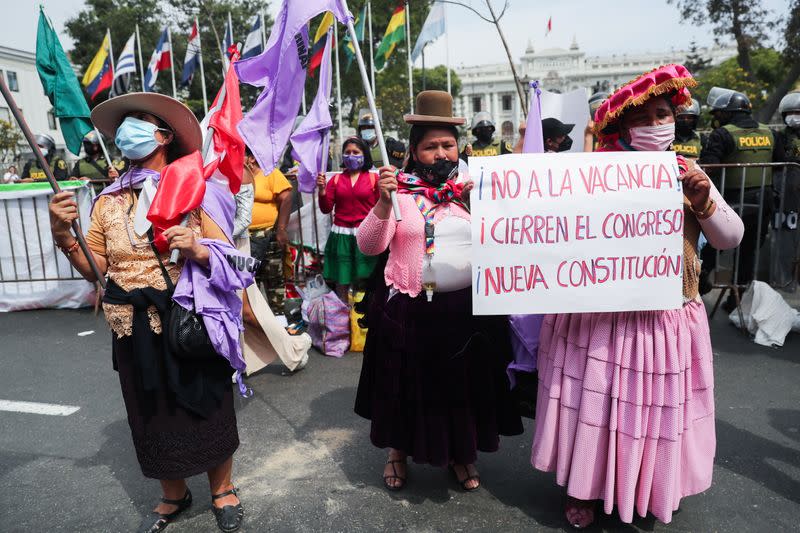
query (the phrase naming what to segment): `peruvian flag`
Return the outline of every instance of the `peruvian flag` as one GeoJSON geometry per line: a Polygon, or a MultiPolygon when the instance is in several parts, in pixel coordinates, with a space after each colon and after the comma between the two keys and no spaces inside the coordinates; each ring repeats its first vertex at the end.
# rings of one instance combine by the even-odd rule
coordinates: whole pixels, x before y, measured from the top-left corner
{"type": "MultiPolygon", "coordinates": [[[[204,140],[204,146],[209,143],[208,149],[204,155],[205,175],[214,175],[218,179],[227,180],[231,192],[235,194],[240,190],[244,160],[244,152],[245,144],[238,131],[237,127],[243,116],[242,112],[238,78],[235,70],[231,65],[227,72],[223,86],[217,95],[208,113],[201,123],[204,140]],[[210,129],[214,132],[210,144],[207,138],[210,129]]],[[[239,51],[234,48],[231,60],[232,64],[239,59],[239,51]]]]}
{"type": "Polygon", "coordinates": [[[549,17],[547,24],[546,31],[546,36],[550,34],[552,30],[552,17],[549,17]]]}

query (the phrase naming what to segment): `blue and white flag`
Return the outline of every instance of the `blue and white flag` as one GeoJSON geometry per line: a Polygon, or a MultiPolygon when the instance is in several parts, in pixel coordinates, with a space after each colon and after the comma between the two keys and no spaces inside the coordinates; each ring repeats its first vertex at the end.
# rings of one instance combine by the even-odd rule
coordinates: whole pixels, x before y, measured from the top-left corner
{"type": "Polygon", "coordinates": [[[232,22],[229,15],[228,21],[225,27],[225,32],[223,42],[224,51],[226,55],[228,51],[233,44],[233,39],[232,22]]]}
{"type": "Polygon", "coordinates": [[[158,42],[149,62],[147,70],[145,72],[144,88],[146,92],[153,92],[155,87],[159,71],[171,68],[172,64],[172,55],[168,35],[168,30],[166,27],[162,32],[158,42]]]}
{"type": "Polygon", "coordinates": [[[433,4],[420,32],[414,48],[411,54],[412,63],[415,62],[422,52],[424,47],[432,42],[445,33],[446,29],[445,24],[444,7],[443,3],[437,1],[433,4]]]}
{"type": "Polygon", "coordinates": [[[131,75],[136,73],[135,50],[135,39],[136,35],[134,32],[129,38],[121,52],[117,60],[110,96],[115,96],[127,93],[129,90],[131,75]]]}
{"type": "Polygon", "coordinates": [[[242,59],[256,56],[263,51],[262,33],[263,23],[261,15],[255,15],[252,20],[251,28],[244,43],[241,55],[242,59]]]}
{"type": "Polygon", "coordinates": [[[192,81],[194,73],[201,60],[201,55],[199,29],[196,22],[193,24],[188,43],[182,71],[182,77],[180,83],[180,87],[188,87],[192,81]]]}

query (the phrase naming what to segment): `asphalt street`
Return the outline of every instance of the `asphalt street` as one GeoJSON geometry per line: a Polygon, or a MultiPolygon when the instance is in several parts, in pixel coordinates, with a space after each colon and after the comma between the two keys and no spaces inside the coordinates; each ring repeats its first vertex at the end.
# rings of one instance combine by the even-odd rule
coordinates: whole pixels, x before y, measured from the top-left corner
{"type": "MultiPolygon", "coordinates": [[[[529,461],[533,422],[527,419],[525,435],[502,440],[500,452],[482,455],[478,462],[483,484],[477,493],[463,493],[446,470],[412,464],[406,490],[389,494],[380,482],[385,454],[368,441],[368,423],[352,412],[362,355],[349,354],[339,360],[314,353],[306,370],[287,377],[277,365],[247,379],[256,395],[236,402],[241,444],[235,458],[234,477],[247,513],[242,531],[564,531],[562,492],[550,475],[532,470],[529,461]]],[[[59,416],[0,411],[0,532],[132,532],[160,495],[157,482],[143,478],[135,458],[117,378],[111,366],[110,334],[104,320],[87,311],[40,311],[0,314],[0,400],[39,402],[80,407],[74,414],[59,416]]],[[[663,525],[650,516],[625,526],[614,515],[600,517],[596,531],[797,531],[800,505],[800,335],[791,335],[782,349],[758,347],[718,316],[712,325],[714,346],[718,443],[713,487],[703,494],[684,499],[671,524],[663,525]]],[[[172,532],[217,532],[210,505],[206,480],[201,475],[188,481],[196,499],[189,512],[166,530],[172,532]]]]}

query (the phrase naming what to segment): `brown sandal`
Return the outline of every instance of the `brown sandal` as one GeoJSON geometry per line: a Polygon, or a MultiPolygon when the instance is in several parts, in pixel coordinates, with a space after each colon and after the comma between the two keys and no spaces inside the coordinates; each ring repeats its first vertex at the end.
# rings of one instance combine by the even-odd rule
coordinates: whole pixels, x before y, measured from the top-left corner
{"type": "Polygon", "coordinates": [[[407,466],[406,459],[397,459],[393,460],[391,459],[387,460],[386,464],[391,464],[392,466],[393,475],[384,475],[383,480],[386,488],[391,491],[398,491],[405,487],[406,477],[398,475],[396,464],[401,463],[407,466]],[[399,484],[393,484],[389,481],[399,481],[399,484]]]}
{"type": "Polygon", "coordinates": [[[468,465],[462,465],[450,464],[449,466],[455,477],[457,481],[461,486],[464,491],[470,492],[479,489],[481,485],[480,480],[479,474],[471,475],[469,473],[468,465]],[[462,479],[456,471],[456,466],[463,468],[467,476],[462,479]],[[477,481],[477,485],[473,487],[468,487],[467,484],[472,480],[477,481]]]}

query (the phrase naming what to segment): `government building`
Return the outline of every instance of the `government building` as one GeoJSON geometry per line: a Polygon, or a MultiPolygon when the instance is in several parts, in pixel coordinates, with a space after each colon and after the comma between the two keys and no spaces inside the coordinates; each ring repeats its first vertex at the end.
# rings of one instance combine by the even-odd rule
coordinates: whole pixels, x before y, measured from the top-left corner
{"type": "MultiPolygon", "coordinates": [[[[554,92],[566,92],[585,87],[588,96],[597,91],[611,92],[632,79],[660,65],[671,63],[683,63],[689,54],[688,50],[672,50],[667,52],[613,55],[609,56],[587,56],[579,47],[574,38],[569,49],[553,48],[536,51],[530,41],[524,54],[514,67],[526,87],[528,81],[540,80],[542,89],[554,92]]],[[[505,140],[512,141],[523,116],[509,63],[494,64],[454,68],[462,83],[461,94],[454,103],[456,116],[467,117],[468,125],[476,111],[488,111],[493,116],[497,131],[505,140]]],[[[736,55],[736,47],[714,47],[696,49],[700,56],[711,61],[710,65],[714,66],[736,55]]]]}

